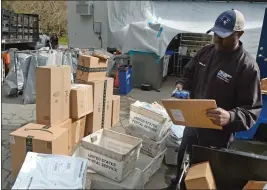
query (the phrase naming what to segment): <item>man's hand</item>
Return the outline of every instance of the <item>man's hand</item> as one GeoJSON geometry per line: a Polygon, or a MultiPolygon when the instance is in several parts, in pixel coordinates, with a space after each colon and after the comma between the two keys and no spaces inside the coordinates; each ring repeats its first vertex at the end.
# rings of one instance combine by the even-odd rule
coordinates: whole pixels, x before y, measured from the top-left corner
{"type": "Polygon", "coordinates": [[[179,91],[183,90],[183,85],[179,83],[176,85],[176,89],[179,91]]]}
{"type": "Polygon", "coordinates": [[[218,109],[211,109],[206,111],[206,116],[216,125],[220,126],[224,126],[228,124],[229,124],[230,120],[230,113],[227,111],[221,108],[216,108],[218,109]]]}

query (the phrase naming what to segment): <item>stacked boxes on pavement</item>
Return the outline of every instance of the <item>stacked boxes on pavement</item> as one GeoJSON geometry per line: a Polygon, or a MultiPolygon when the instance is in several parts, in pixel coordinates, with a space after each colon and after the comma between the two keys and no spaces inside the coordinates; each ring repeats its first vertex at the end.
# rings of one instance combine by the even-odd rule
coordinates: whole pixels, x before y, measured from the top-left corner
{"type": "MultiPolygon", "coordinates": [[[[87,181],[91,181],[90,186],[93,189],[108,189],[112,188],[125,189],[142,189],[143,187],[141,182],[141,171],[136,168],[136,164],[142,143],[142,140],[137,138],[109,130],[113,126],[119,121],[120,107],[120,97],[113,95],[113,88],[114,80],[105,76],[107,64],[108,62],[107,57],[95,53],[91,56],[85,55],[79,56],[79,63],[76,74],[76,83],[83,84],[87,84],[93,86],[93,112],[86,116],[85,136],[81,142],[81,146],[74,152],[73,157],[82,157],[87,159],[89,171],[87,173],[87,181]]],[[[87,184],[87,189],[89,185],[87,184]]]]}
{"type": "Polygon", "coordinates": [[[166,150],[166,140],[169,135],[170,131],[170,127],[172,126],[172,122],[164,108],[156,102],[151,104],[137,101],[131,105],[130,110],[129,127],[128,125],[125,132],[129,135],[134,136],[143,140],[141,149],[141,153],[137,162],[137,166],[142,172],[142,179],[144,185],[148,182],[151,177],[161,166],[166,150]]]}
{"type": "Polygon", "coordinates": [[[83,84],[87,84],[93,86],[93,112],[86,116],[86,120],[85,135],[88,135],[103,128],[107,129],[111,127],[112,107],[113,91],[113,87],[114,79],[106,77],[106,72],[108,61],[108,57],[100,54],[95,53],[91,56],[87,55],[83,55],[79,56],[79,62],[77,67],[76,78],[76,83],[83,84]]]}
{"type": "MultiPolygon", "coordinates": [[[[91,56],[85,56],[81,55],[79,59],[79,64],[77,72],[77,81],[82,81],[75,84],[71,84],[71,68],[68,66],[45,66],[36,68],[36,123],[29,123],[10,134],[10,145],[12,157],[12,166],[14,179],[18,178],[14,186],[20,188],[26,187],[47,188],[64,188],[61,184],[70,184],[61,181],[68,180],[69,182],[77,180],[67,178],[60,180],[60,176],[47,179],[41,179],[40,175],[37,175],[38,171],[44,169],[38,162],[43,158],[42,163],[51,162],[51,173],[54,169],[62,178],[64,174],[63,170],[68,173],[73,170],[74,165],[78,162],[83,164],[80,169],[79,177],[81,182],[80,186],[69,186],[65,188],[73,187],[75,189],[85,188],[83,185],[85,178],[83,174],[87,168],[87,161],[85,158],[86,163],[80,162],[78,158],[73,157],[69,158],[72,154],[76,145],[81,141],[83,137],[93,133],[103,128],[107,129],[111,127],[112,120],[113,86],[113,78],[106,78],[106,70],[108,58],[102,55],[94,54],[91,56]],[[30,159],[35,168],[29,170],[25,169],[30,164],[25,161],[30,159]],[[42,180],[50,180],[51,183],[41,184],[42,180]],[[20,183],[27,178],[29,183],[20,183]],[[62,156],[61,162],[57,157],[58,155],[62,156]],[[56,186],[49,186],[52,182],[56,186]],[[23,168],[22,165],[28,165],[23,168]],[[65,166],[68,168],[59,168],[65,166]]],[[[115,112],[118,111],[117,104],[119,104],[119,97],[114,104],[115,112]]],[[[118,120],[118,115],[114,121],[118,120]]]]}

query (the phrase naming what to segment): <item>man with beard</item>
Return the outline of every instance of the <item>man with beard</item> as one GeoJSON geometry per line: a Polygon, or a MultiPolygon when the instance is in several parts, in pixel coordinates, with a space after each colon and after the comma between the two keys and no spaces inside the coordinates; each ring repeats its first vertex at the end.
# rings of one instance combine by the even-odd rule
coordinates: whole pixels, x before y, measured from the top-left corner
{"type": "Polygon", "coordinates": [[[178,90],[186,90],[190,91],[190,98],[195,99],[215,99],[218,107],[219,108],[206,111],[206,116],[215,124],[223,127],[223,130],[186,127],[184,131],[182,142],[178,153],[177,176],[166,189],[175,189],[181,176],[181,164],[186,150],[190,157],[192,149],[192,145],[198,145],[206,147],[223,148],[227,148],[229,140],[232,134],[243,130],[247,130],[253,126],[258,119],[262,106],[259,69],[255,60],[248,52],[244,50],[242,42],[238,39],[243,35],[245,19],[241,12],[234,10],[228,10],[220,14],[216,21],[214,27],[210,29],[207,33],[214,32],[214,44],[206,46],[200,50],[197,54],[185,67],[183,77],[177,81],[176,86],[178,90]]]}

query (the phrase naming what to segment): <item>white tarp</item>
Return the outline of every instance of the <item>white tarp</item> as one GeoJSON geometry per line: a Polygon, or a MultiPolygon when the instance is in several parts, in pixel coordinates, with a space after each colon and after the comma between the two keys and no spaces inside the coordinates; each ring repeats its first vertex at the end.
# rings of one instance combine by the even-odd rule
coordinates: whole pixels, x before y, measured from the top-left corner
{"type": "Polygon", "coordinates": [[[173,38],[175,36],[179,33],[185,32],[200,33],[204,33],[212,27],[219,14],[226,10],[234,8],[242,12],[246,20],[245,27],[245,33],[241,40],[243,42],[245,49],[255,57],[257,52],[263,20],[265,8],[267,7],[267,3],[256,3],[234,2],[227,3],[225,2],[189,2],[155,1],[107,1],[109,30],[110,30],[109,36],[110,46],[114,46],[120,48],[123,52],[127,52],[130,50],[147,51],[154,52],[161,56],[163,56],[168,45],[173,38]],[[158,32],[149,27],[148,22],[158,23],[162,25],[163,31],[158,38],[158,32]]]}

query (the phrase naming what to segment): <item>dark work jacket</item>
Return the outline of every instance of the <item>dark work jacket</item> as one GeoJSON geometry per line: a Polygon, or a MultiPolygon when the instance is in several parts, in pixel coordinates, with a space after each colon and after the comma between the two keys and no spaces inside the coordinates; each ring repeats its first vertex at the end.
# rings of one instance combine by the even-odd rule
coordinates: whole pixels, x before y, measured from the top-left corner
{"type": "Polygon", "coordinates": [[[260,85],[260,75],[258,66],[254,58],[249,55],[243,48],[241,41],[239,48],[233,52],[221,52],[215,49],[215,45],[209,45],[201,49],[195,57],[185,66],[184,70],[183,77],[176,82],[184,85],[184,89],[189,90],[191,94],[190,98],[195,99],[212,99],[216,100],[217,106],[230,112],[230,123],[221,130],[205,129],[198,129],[199,137],[200,144],[210,146],[224,144],[228,141],[232,133],[244,130],[247,130],[253,126],[258,118],[262,107],[262,99],[260,85]]]}

